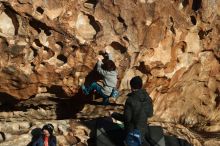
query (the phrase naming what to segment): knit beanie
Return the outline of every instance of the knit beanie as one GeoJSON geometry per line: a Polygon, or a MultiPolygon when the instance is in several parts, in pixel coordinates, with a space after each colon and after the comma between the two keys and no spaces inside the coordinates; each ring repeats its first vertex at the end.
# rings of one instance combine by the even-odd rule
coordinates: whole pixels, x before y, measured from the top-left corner
{"type": "Polygon", "coordinates": [[[51,136],[53,134],[54,126],[51,124],[47,124],[43,126],[42,131],[45,130],[47,130],[50,134],[51,136]]]}
{"type": "Polygon", "coordinates": [[[142,82],[142,78],[141,80],[140,76],[136,76],[134,77],[130,80],[130,84],[131,88],[136,89],[141,89],[143,84],[142,82]]]}

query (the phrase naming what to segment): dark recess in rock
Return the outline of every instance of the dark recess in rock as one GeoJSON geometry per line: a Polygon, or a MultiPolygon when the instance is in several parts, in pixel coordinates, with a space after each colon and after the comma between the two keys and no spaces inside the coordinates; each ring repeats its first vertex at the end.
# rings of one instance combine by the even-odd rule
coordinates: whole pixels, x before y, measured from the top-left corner
{"type": "Polygon", "coordinates": [[[38,47],[42,47],[44,45],[41,44],[39,39],[35,39],[34,41],[35,43],[38,47]]]}
{"type": "Polygon", "coordinates": [[[192,24],[195,25],[197,24],[197,20],[196,20],[195,16],[190,16],[192,24]]]}
{"type": "Polygon", "coordinates": [[[117,18],[119,22],[123,23],[124,28],[127,29],[127,26],[123,18],[119,15],[117,18]]]}
{"type": "Polygon", "coordinates": [[[50,29],[51,31],[51,27],[47,26],[46,24],[39,21],[33,18],[32,17],[29,21],[30,26],[34,28],[36,31],[37,29],[38,34],[39,32],[40,34],[41,30],[44,30],[45,34],[48,36],[52,35],[51,34],[50,29]]]}
{"type": "Polygon", "coordinates": [[[35,57],[39,54],[38,53],[37,49],[36,49],[31,46],[30,48],[31,48],[33,52],[33,56],[35,57]]]}
{"type": "Polygon", "coordinates": [[[67,57],[61,54],[57,56],[57,60],[58,59],[64,62],[65,63],[67,63],[67,57]]]}
{"type": "Polygon", "coordinates": [[[47,87],[47,91],[52,94],[54,94],[58,97],[66,97],[66,94],[62,87],[63,86],[53,85],[51,87],[47,87]]]}
{"type": "Polygon", "coordinates": [[[59,42],[55,42],[62,48],[64,47],[64,44],[62,42],[58,41],[59,42]]]}
{"type": "Polygon", "coordinates": [[[41,7],[37,7],[36,11],[37,9],[37,13],[38,12],[41,14],[45,13],[44,12],[44,11],[41,7]]]}
{"type": "Polygon", "coordinates": [[[145,64],[144,62],[140,62],[139,66],[138,66],[135,68],[144,74],[151,74],[150,69],[150,67],[146,65],[145,64]]]}
{"type": "MultiPolygon", "coordinates": [[[[34,68],[36,66],[33,62],[31,62],[31,66],[34,68]]],[[[35,71],[34,69],[32,70],[35,71]]]]}
{"type": "Polygon", "coordinates": [[[91,26],[92,25],[96,32],[96,33],[95,37],[102,29],[102,28],[101,24],[97,21],[95,19],[92,15],[87,15],[90,21],[91,26]]]}
{"type": "Polygon", "coordinates": [[[125,36],[122,38],[127,41],[128,43],[129,41],[129,39],[125,36]]]}
{"type": "Polygon", "coordinates": [[[189,0],[182,0],[182,4],[184,8],[185,7],[189,4],[189,0]]]}
{"type": "Polygon", "coordinates": [[[212,33],[212,29],[206,31],[200,30],[198,34],[200,39],[201,40],[205,38],[205,36],[207,36],[211,31],[212,33]]]}
{"type": "Polygon", "coordinates": [[[119,43],[114,41],[114,42],[111,43],[111,45],[114,49],[118,50],[122,53],[125,53],[127,50],[128,49],[119,43]]]}
{"type": "Polygon", "coordinates": [[[0,134],[2,138],[3,141],[7,140],[6,139],[5,133],[4,132],[0,132],[0,134]]]}
{"type": "Polygon", "coordinates": [[[0,111],[13,111],[14,106],[18,103],[18,99],[17,101],[16,98],[6,93],[2,92],[0,92],[0,111]]]}
{"type": "Polygon", "coordinates": [[[186,48],[187,44],[185,41],[182,41],[183,44],[181,48],[182,53],[185,53],[186,52],[186,48]]]}
{"type": "Polygon", "coordinates": [[[98,2],[98,0],[88,0],[84,3],[89,3],[94,5],[95,8],[98,2]]]}
{"type": "Polygon", "coordinates": [[[192,8],[195,12],[196,11],[200,9],[202,4],[202,0],[193,0],[192,8]]]}
{"type": "Polygon", "coordinates": [[[5,12],[11,19],[15,29],[15,35],[19,34],[18,33],[19,26],[19,22],[18,22],[16,14],[19,14],[15,11],[9,6],[5,4],[4,6],[5,8],[5,12]]]}
{"type": "Polygon", "coordinates": [[[219,106],[220,102],[220,93],[218,89],[214,92],[217,94],[217,95],[215,99],[216,104],[216,108],[219,106]]]}
{"type": "Polygon", "coordinates": [[[172,26],[171,25],[170,29],[174,35],[175,34],[176,34],[174,26],[174,22],[173,17],[170,17],[170,22],[171,20],[172,26]]]}

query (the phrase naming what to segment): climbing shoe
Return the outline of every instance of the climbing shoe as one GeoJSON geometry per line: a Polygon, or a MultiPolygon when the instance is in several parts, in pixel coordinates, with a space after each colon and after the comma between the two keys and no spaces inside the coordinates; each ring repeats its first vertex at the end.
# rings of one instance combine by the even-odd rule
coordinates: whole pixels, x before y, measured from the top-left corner
{"type": "Polygon", "coordinates": [[[103,105],[105,106],[111,104],[109,102],[109,98],[104,98],[103,101],[103,105]]]}

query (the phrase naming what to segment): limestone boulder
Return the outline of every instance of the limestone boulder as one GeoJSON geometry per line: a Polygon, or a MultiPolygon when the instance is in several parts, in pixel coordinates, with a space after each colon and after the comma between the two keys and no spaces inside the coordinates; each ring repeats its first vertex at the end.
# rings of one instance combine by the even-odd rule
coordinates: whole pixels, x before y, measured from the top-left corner
{"type": "Polygon", "coordinates": [[[15,35],[15,28],[11,18],[4,12],[3,11],[0,15],[1,22],[0,23],[0,30],[1,36],[11,36],[15,35]]]}

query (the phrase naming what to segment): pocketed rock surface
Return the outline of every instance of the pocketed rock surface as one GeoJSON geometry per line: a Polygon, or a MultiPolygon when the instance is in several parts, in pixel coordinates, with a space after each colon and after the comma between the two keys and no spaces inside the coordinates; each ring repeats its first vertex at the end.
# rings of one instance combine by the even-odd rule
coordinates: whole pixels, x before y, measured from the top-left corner
{"type": "MultiPolygon", "coordinates": [[[[129,80],[135,75],[142,76],[144,83],[144,87],[153,99],[154,109],[154,115],[149,121],[149,123],[162,125],[167,132],[184,138],[194,145],[214,146],[219,145],[220,119],[220,67],[219,63],[220,53],[220,0],[115,0],[111,1],[103,0],[0,0],[0,119],[1,125],[10,124],[9,129],[0,128],[0,145],[13,145],[12,142],[17,140],[17,145],[25,139],[30,139],[30,132],[33,126],[40,126],[46,122],[54,121],[58,125],[64,121],[70,123],[81,118],[90,119],[108,115],[110,110],[122,111],[121,106],[112,105],[110,109],[90,102],[85,101],[85,97],[80,94],[80,86],[83,82],[90,83],[99,77],[93,72],[96,61],[96,56],[107,47],[111,49],[119,74],[118,88],[122,92],[116,103],[124,104],[129,87],[129,80]],[[25,130],[18,129],[20,123],[24,124],[25,130]],[[14,141],[7,141],[9,136],[14,141]]],[[[85,140],[76,139],[76,143],[80,145],[86,144],[85,140]]],[[[57,135],[62,136],[66,135],[56,131],[57,135]]],[[[66,138],[59,138],[65,142],[67,146],[66,138]]],[[[64,126],[71,127],[71,123],[64,126]]],[[[67,140],[75,139],[71,137],[67,140]]]]}

